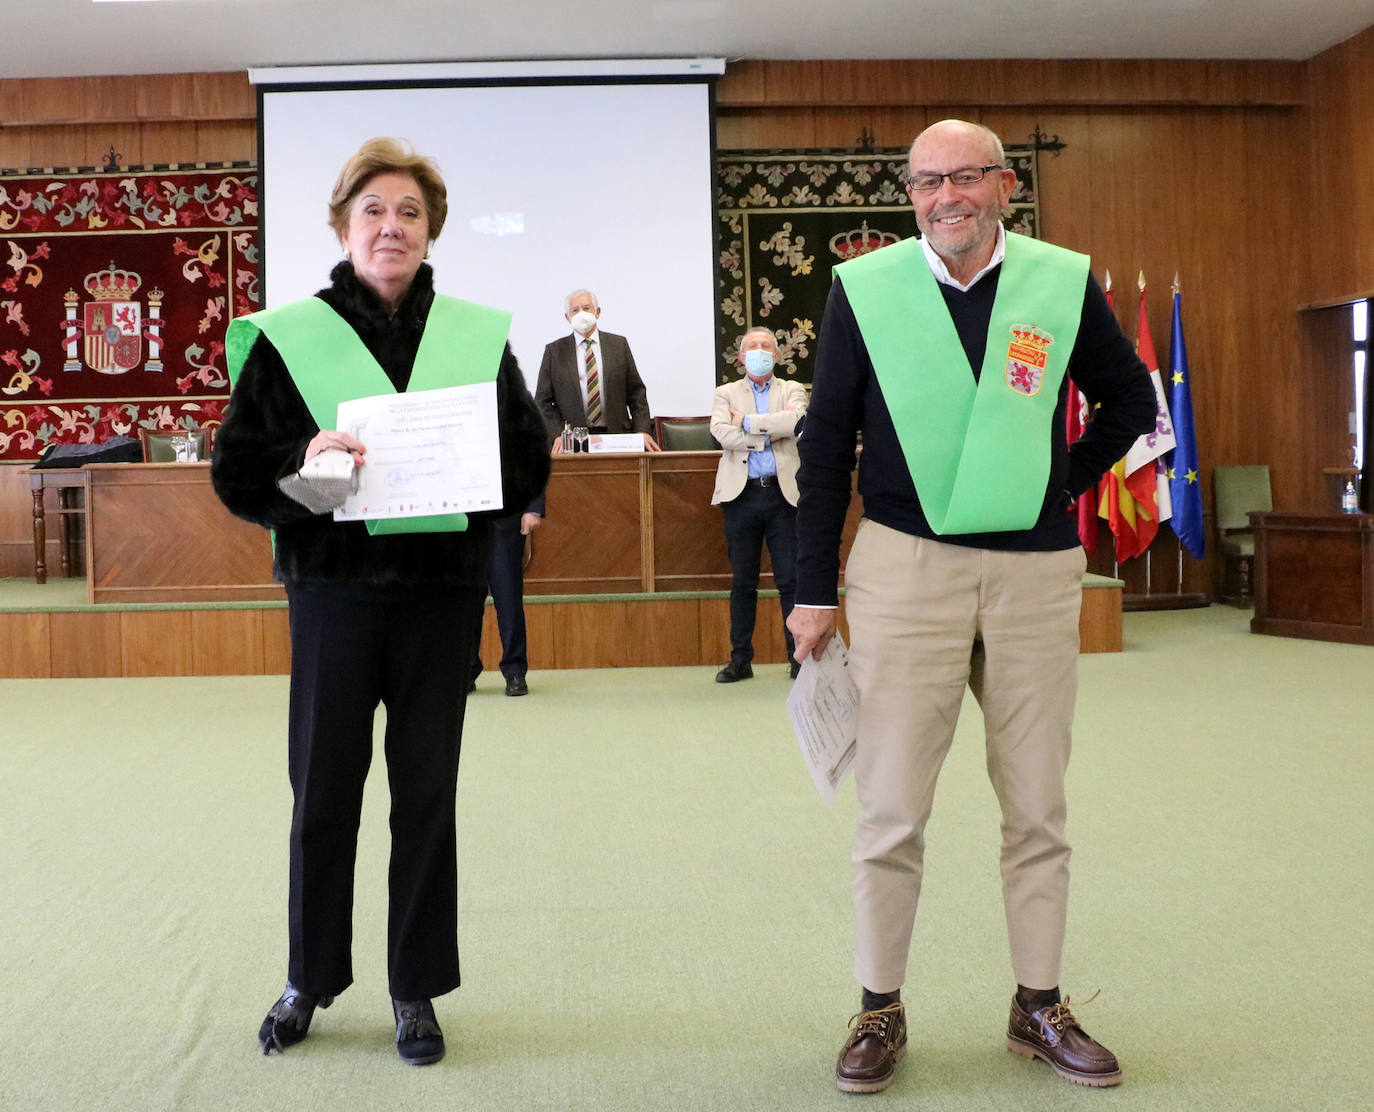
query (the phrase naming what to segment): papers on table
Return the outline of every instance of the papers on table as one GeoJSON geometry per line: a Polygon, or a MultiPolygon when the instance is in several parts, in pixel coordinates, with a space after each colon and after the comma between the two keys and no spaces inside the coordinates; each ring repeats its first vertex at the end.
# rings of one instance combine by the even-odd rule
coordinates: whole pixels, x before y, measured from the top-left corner
{"type": "Polygon", "coordinates": [[[857,691],[849,676],[846,646],[838,633],[829,642],[819,662],[807,657],[789,695],[787,705],[804,759],[823,802],[832,807],[839,788],[854,759],[857,733],[857,691]]]}
{"type": "Polygon", "coordinates": [[[588,453],[611,453],[644,452],[644,440],[642,434],[631,433],[629,434],[592,434],[588,439],[588,453]]]}
{"type": "Polygon", "coordinates": [[[358,438],[367,447],[364,464],[357,469],[358,488],[334,514],[335,520],[400,518],[503,508],[495,382],[465,386],[367,397],[338,404],[338,428],[358,438]]]}

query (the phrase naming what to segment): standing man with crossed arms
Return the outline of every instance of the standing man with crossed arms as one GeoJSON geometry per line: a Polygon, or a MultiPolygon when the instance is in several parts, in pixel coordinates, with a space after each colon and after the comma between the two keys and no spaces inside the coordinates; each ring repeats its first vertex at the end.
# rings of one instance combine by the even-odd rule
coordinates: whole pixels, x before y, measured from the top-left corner
{"type": "Polygon", "coordinates": [[[996,134],[978,125],[949,119],[924,130],[911,147],[907,185],[921,235],[838,266],[823,321],[801,458],[796,605],[789,620],[799,658],[820,653],[835,632],[840,535],[848,503],[857,432],[864,436],[859,481],[865,515],[845,567],[851,674],[860,693],[855,776],[860,815],[854,852],[855,972],[864,994],[836,1064],[837,1086],[849,1092],[886,1089],[908,1042],[902,994],[922,875],[925,825],[967,685],[984,712],[988,772],[1001,807],[1003,896],[1015,979],[1007,1036],[1010,1051],[1046,1061],[1063,1078],[1089,1086],[1115,1085],[1122,1077],[1116,1056],[1085,1033],[1058,992],[1069,883],[1064,786],[1075,697],[1081,579],[1086,564],[1069,506],[1156,421],[1153,388],[1081,255],[1003,231],[999,218],[1015,184],[996,134]],[[1082,440],[1066,445],[1065,410],[1068,375],[1098,408],[1082,440]]]}
{"type": "MultiPolygon", "coordinates": [[[[771,329],[754,326],[741,338],[738,359],[745,371],[744,378],[718,386],[714,393],[710,432],[723,449],[711,503],[721,507],[733,575],[730,599],[731,658],[715,677],[717,683],[731,683],[752,678],[753,638],[757,613],[757,592],[763,544],[767,542],[784,623],[792,610],[795,581],[795,529],[798,461],[797,440],[806,409],[806,389],[794,380],[777,380],[773,370],[779,351],[771,329]]],[[[792,636],[785,631],[792,679],[801,666],[792,656],[792,636]]]]}

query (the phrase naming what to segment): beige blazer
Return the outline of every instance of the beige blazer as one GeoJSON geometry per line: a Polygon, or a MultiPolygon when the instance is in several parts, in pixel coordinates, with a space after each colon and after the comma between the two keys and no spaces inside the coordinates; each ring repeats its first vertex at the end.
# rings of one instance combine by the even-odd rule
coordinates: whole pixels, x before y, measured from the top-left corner
{"type": "Polygon", "coordinates": [[[750,423],[755,431],[750,433],[731,423],[731,408],[754,415],[754,396],[746,377],[742,376],[739,380],[717,387],[715,391],[710,429],[722,449],[711,505],[734,500],[743,491],[748,475],[748,454],[765,448],[765,438],[769,438],[777,465],[779,486],[787,501],[795,507],[798,501],[797,475],[799,464],[796,430],[808,402],[805,388],[799,383],[774,377],[769,384],[768,413],[755,415],[750,423]]]}

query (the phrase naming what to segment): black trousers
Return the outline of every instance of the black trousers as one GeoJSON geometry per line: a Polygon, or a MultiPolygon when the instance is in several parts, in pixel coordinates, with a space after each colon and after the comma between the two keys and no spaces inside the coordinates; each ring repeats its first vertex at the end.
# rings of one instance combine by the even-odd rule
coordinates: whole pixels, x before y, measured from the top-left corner
{"type": "Polygon", "coordinates": [[[385,753],[391,797],[392,848],[389,872],[388,973],[391,996],[402,1000],[439,996],[458,986],[455,795],[466,688],[459,680],[470,662],[480,630],[484,591],[479,587],[440,585],[373,585],[355,582],[288,584],[292,660],[289,725],[289,773],[294,799],[290,841],[288,977],[296,987],[315,994],[338,994],[352,982],[351,949],[355,859],[363,789],[371,759],[373,718],[379,702],[386,707],[385,753]]]}
{"type": "MultiPolygon", "coordinates": [[[[522,513],[495,518],[490,531],[489,588],[496,614],[502,649],[500,671],[506,679],[526,675],[528,669],[526,627],[523,599],[523,565],[525,537],[520,531],[522,513]]],[[[480,644],[474,647],[471,676],[475,679],[483,669],[479,654],[480,644]]]]}
{"type": "Polygon", "coordinates": [[[756,623],[757,591],[763,544],[767,543],[782,613],[789,660],[794,650],[793,637],[784,624],[793,607],[795,593],[796,509],[785,499],[774,477],[763,484],[750,480],[737,498],[721,505],[729,555],[733,573],[730,601],[731,633],[731,660],[751,662],[754,654],[752,639],[756,623]]]}

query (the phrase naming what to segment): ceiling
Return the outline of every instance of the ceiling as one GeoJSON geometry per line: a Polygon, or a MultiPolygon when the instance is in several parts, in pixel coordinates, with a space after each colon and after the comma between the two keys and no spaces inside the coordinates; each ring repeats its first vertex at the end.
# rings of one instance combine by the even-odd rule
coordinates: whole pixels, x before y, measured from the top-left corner
{"type": "Polygon", "coordinates": [[[1306,59],[1374,24],[1374,0],[852,0],[603,0],[583,6],[552,0],[210,0],[0,0],[0,23],[5,39],[0,78],[240,70],[260,66],[354,62],[466,61],[475,59],[588,58],[707,55],[736,59],[900,58],[1163,58],[1306,59]]]}

